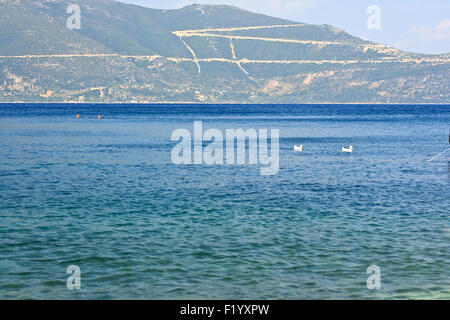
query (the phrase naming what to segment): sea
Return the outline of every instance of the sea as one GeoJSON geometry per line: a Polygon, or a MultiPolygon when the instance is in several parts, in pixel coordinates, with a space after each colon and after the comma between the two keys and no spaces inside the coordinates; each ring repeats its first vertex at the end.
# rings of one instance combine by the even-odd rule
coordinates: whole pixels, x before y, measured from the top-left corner
{"type": "Polygon", "coordinates": [[[450,299],[450,151],[429,162],[435,156],[449,148],[450,105],[338,105],[94,104],[0,104],[0,299],[450,299]],[[171,153],[176,143],[170,138],[175,129],[193,131],[194,121],[201,121],[204,129],[256,129],[279,130],[279,171],[272,175],[261,175],[259,164],[173,164],[171,153]],[[353,153],[342,153],[341,147],[354,147],[353,153]],[[295,152],[292,146],[301,144],[304,152],[295,152]]]}

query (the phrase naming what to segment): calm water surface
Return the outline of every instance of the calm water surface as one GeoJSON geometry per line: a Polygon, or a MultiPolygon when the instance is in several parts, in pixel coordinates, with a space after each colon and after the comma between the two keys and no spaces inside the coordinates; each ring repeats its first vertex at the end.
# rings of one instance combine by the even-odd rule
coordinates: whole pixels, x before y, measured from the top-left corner
{"type": "Polygon", "coordinates": [[[18,105],[0,104],[0,299],[233,299],[450,298],[450,152],[430,164],[425,161],[449,147],[450,106],[238,105],[18,105]],[[170,141],[172,130],[179,128],[193,129],[194,120],[202,120],[204,128],[275,128],[280,130],[280,170],[276,176],[260,176],[260,166],[237,166],[173,165],[169,155],[175,143],[170,141]],[[66,288],[66,268],[73,263],[81,268],[82,291],[71,291],[66,288]],[[366,268],[373,263],[381,268],[381,290],[373,291],[366,288],[366,268]],[[352,144],[356,149],[352,155],[340,153],[341,146],[352,144]],[[293,152],[293,144],[304,144],[303,154],[293,152]]]}

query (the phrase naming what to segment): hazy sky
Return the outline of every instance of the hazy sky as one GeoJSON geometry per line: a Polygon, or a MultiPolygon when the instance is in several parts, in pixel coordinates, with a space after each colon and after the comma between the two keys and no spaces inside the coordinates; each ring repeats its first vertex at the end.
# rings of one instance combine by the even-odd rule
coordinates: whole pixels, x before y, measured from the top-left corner
{"type": "Polygon", "coordinates": [[[362,38],[393,46],[403,50],[424,53],[441,53],[450,52],[450,0],[445,0],[119,0],[128,3],[132,3],[153,8],[173,9],[194,3],[209,4],[230,4],[251,11],[311,24],[330,24],[362,38]],[[367,8],[372,5],[377,5],[380,9],[381,24],[379,29],[369,29],[366,24],[370,16],[367,12],[367,8]]]}

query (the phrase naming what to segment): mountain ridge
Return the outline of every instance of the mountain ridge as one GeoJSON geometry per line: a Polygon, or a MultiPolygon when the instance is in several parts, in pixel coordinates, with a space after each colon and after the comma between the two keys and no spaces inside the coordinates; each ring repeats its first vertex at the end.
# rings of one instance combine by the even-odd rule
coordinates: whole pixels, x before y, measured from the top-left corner
{"type": "Polygon", "coordinates": [[[366,103],[449,103],[450,54],[428,55],[404,52],[391,47],[360,39],[330,25],[310,25],[253,13],[235,7],[222,5],[192,5],[173,10],[153,9],[107,0],[80,0],[82,30],[71,30],[65,27],[66,9],[70,2],[63,0],[46,0],[39,2],[28,0],[2,0],[0,4],[0,28],[5,31],[0,37],[0,102],[22,101],[39,102],[131,102],[190,101],[216,103],[339,103],[359,101],[366,103]]]}

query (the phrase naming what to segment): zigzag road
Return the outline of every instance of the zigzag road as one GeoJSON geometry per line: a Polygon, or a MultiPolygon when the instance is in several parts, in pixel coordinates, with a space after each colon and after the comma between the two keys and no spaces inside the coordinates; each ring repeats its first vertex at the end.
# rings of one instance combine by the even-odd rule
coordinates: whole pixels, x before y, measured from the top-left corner
{"type": "Polygon", "coordinates": [[[193,58],[165,57],[158,55],[132,55],[110,54],[58,54],[28,55],[0,56],[0,59],[7,59],[11,58],[24,59],[57,58],[75,58],[84,57],[95,58],[110,57],[131,58],[153,60],[159,58],[163,58],[177,63],[186,62],[194,62],[198,69],[198,73],[201,73],[200,62],[223,62],[236,64],[245,74],[250,75],[241,64],[354,64],[358,63],[373,64],[398,62],[409,63],[420,63],[424,62],[440,64],[445,63],[450,63],[450,58],[436,57],[412,58],[407,56],[400,51],[387,46],[376,44],[357,44],[335,41],[300,40],[294,39],[272,38],[219,34],[214,32],[229,32],[247,30],[267,29],[276,28],[290,28],[303,26],[303,24],[292,24],[288,25],[257,26],[245,27],[221,28],[213,28],[193,30],[187,30],[173,31],[172,33],[178,37],[191,54],[193,58]],[[365,52],[370,49],[380,53],[391,54],[396,54],[396,56],[389,56],[376,60],[269,60],[237,59],[236,53],[233,40],[250,40],[271,42],[292,43],[314,45],[318,46],[337,45],[346,45],[359,46],[365,52]],[[220,58],[198,58],[194,48],[190,47],[183,39],[189,37],[216,37],[229,39],[230,48],[232,55],[232,59],[220,58]]]}

